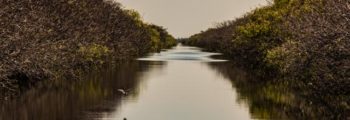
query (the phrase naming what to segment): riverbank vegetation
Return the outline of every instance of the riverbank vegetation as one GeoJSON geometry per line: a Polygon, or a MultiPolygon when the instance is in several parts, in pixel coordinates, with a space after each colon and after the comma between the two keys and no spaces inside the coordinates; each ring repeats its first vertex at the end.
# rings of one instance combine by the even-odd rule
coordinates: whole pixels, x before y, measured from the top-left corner
{"type": "Polygon", "coordinates": [[[215,27],[194,35],[187,39],[181,41],[185,44],[197,46],[204,48],[209,51],[221,52],[234,61],[242,65],[250,71],[260,77],[258,81],[235,81],[234,76],[239,76],[225,67],[223,74],[233,77],[233,82],[243,83],[243,86],[255,86],[259,97],[254,99],[254,95],[242,95],[253,101],[249,102],[253,114],[273,119],[295,116],[295,119],[303,119],[307,118],[312,119],[323,118],[328,119],[348,119],[350,107],[350,70],[350,2],[346,0],[273,0],[270,5],[258,8],[240,18],[234,20],[221,23],[215,27]],[[266,109],[275,109],[282,116],[273,116],[275,113],[268,113],[266,109]],[[280,106],[271,106],[268,102],[276,103],[280,106]],[[258,101],[267,101],[268,106],[266,106],[258,101]],[[296,100],[296,98],[304,98],[300,100],[296,100]],[[272,88],[274,92],[269,92],[272,88]]]}
{"type": "Polygon", "coordinates": [[[119,60],[126,60],[147,54],[146,53],[159,51],[164,48],[168,48],[176,44],[175,39],[162,27],[143,22],[140,15],[136,11],[123,9],[120,4],[110,0],[71,0],[49,1],[45,0],[25,1],[19,1],[5,0],[0,3],[0,67],[0,87],[1,99],[6,99],[19,94],[21,89],[23,90],[34,86],[38,81],[58,79],[63,77],[70,80],[76,79],[79,74],[75,71],[78,69],[88,69],[90,66],[103,63],[108,59],[119,60]]]}
{"type": "Polygon", "coordinates": [[[272,81],[268,78],[264,79],[254,76],[253,72],[240,65],[240,63],[229,62],[224,64],[218,63],[209,63],[210,67],[217,71],[220,75],[231,80],[233,86],[237,92],[237,101],[249,107],[249,111],[253,119],[261,119],[296,120],[312,120],[323,119],[327,120],[334,119],[344,120],[349,118],[349,109],[348,105],[349,97],[336,95],[322,94],[310,94],[310,91],[297,89],[289,85],[292,83],[295,84],[303,84],[302,81],[272,81]]]}
{"type": "Polygon", "coordinates": [[[199,46],[211,51],[221,52],[232,59],[242,62],[252,70],[259,76],[273,76],[278,78],[274,80],[288,81],[288,85],[292,86],[302,91],[309,91],[310,95],[318,97],[326,106],[333,104],[331,99],[335,99],[343,105],[336,106],[341,110],[350,110],[349,98],[350,92],[350,30],[350,2],[346,0],[274,0],[267,6],[258,8],[240,18],[232,21],[223,22],[215,27],[194,35],[183,42],[185,44],[199,46]]]}
{"type": "Polygon", "coordinates": [[[117,88],[130,89],[135,89],[135,91],[132,91],[133,95],[138,95],[139,93],[135,88],[139,82],[139,78],[144,75],[145,71],[153,69],[161,69],[162,64],[159,64],[159,68],[150,68],[145,64],[135,61],[128,62],[124,62],[121,64],[106,63],[98,67],[89,69],[85,75],[79,80],[71,81],[60,79],[53,81],[46,81],[40,82],[36,87],[29,90],[19,98],[15,100],[5,102],[5,104],[1,104],[0,111],[0,120],[26,120],[29,118],[34,118],[37,120],[70,120],[83,119],[100,118],[104,116],[96,113],[107,113],[111,112],[120,105],[123,97],[119,92],[115,92],[117,88]],[[82,114],[81,110],[89,111],[83,114],[82,114]]]}

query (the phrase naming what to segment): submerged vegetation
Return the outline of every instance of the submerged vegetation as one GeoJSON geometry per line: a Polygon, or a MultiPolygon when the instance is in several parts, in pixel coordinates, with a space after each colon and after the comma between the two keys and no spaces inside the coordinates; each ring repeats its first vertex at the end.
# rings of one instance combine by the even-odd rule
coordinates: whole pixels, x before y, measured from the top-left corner
{"type": "MultiPolygon", "coordinates": [[[[350,12],[350,1],[346,0],[272,0],[270,5],[256,9],[242,17],[235,20],[222,23],[215,27],[194,35],[182,42],[185,44],[199,46],[211,51],[221,52],[232,59],[242,62],[246,66],[253,70],[259,76],[273,76],[281,82],[288,81],[289,85],[303,91],[308,91],[308,94],[320,99],[327,107],[334,105],[330,97],[343,104],[338,106],[338,110],[345,111],[350,109],[349,98],[344,96],[350,96],[350,12]]],[[[332,116],[335,118],[345,116],[332,116]]]]}
{"type": "Polygon", "coordinates": [[[12,96],[18,95],[21,89],[25,89],[34,86],[39,81],[53,79],[63,76],[67,79],[73,79],[77,77],[76,69],[89,68],[89,66],[102,63],[109,58],[116,60],[126,60],[152,52],[159,51],[163,48],[168,48],[176,44],[175,39],[167,33],[165,29],[161,27],[143,22],[140,15],[136,11],[122,9],[120,4],[110,0],[71,0],[49,1],[46,0],[22,1],[5,0],[0,3],[0,52],[0,91],[1,95],[0,99],[6,99],[12,96]]]}

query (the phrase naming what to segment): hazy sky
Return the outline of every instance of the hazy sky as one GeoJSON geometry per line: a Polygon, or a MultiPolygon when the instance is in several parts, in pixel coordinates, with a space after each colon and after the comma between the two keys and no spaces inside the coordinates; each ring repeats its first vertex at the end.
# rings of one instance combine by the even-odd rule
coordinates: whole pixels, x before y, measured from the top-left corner
{"type": "Polygon", "coordinates": [[[116,0],[119,2],[127,9],[134,9],[138,11],[146,22],[157,24],[167,28],[170,33],[176,37],[187,37],[191,35],[199,32],[213,26],[216,23],[222,22],[228,20],[233,20],[233,19],[241,16],[245,13],[252,10],[256,7],[261,6],[266,4],[266,0],[116,0]]]}

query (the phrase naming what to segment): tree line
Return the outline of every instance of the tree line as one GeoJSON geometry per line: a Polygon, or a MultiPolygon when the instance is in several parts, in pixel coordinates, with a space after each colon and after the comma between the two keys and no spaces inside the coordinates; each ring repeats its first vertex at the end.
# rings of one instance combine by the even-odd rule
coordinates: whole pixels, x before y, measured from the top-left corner
{"type": "Polygon", "coordinates": [[[331,98],[339,101],[343,101],[342,105],[337,104],[338,110],[346,111],[350,109],[349,97],[343,97],[350,95],[350,58],[350,0],[272,0],[269,5],[258,8],[237,19],[225,22],[207,30],[192,36],[182,41],[184,44],[202,47],[209,51],[222,52],[228,57],[243,64],[259,76],[270,78],[272,80],[288,81],[290,85],[303,91],[311,91],[312,95],[322,97],[323,102],[332,107],[331,98]],[[292,83],[294,80],[299,82],[292,83]]]}
{"type": "Polygon", "coordinates": [[[66,79],[76,79],[79,73],[75,72],[78,69],[87,69],[91,66],[103,63],[110,59],[117,61],[128,60],[145,54],[151,52],[155,52],[161,49],[170,47],[176,44],[175,39],[163,28],[159,26],[143,22],[141,17],[136,11],[132,10],[123,9],[120,4],[112,0],[56,0],[52,1],[44,0],[2,0],[0,4],[0,91],[1,95],[0,100],[8,98],[20,94],[21,89],[25,89],[34,86],[38,81],[56,79],[64,77],[66,79]]]}

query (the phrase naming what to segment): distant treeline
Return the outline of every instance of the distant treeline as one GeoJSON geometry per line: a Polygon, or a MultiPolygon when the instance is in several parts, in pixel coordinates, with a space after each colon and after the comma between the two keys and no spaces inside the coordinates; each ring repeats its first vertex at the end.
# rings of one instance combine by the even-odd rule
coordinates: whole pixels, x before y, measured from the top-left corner
{"type": "MultiPolygon", "coordinates": [[[[298,85],[315,91],[321,94],[342,95],[350,95],[350,0],[273,0],[268,6],[258,8],[238,19],[221,23],[215,27],[194,35],[182,42],[185,44],[199,46],[211,51],[221,52],[235,60],[240,61],[253,70],[260,76],[278,76],[284,80],[292,81],[297,80],[303,83],[298,85]]],[[[349,104],[344,103],[344,108],[350,109],[349,104]]]]}
{"type": "Polygon", "coordinates": [[[55,79],[65,76],[68,79],[73,79],[78,75],[75,71],[76,69],[87,68],[92,65],[100,64],[111,58],[114,60],[128,60],[146,54],[146,53],[159,51],[164,48],[168,48],[176,44],[176,40],[162,27],[143,22],[139,14],[133,10],[122,9],[120,4],[111,0],[2,0],[0,3],[0,91],[1,95],[0,99],[18,94],[21,88],[28,88],[35,85],[35,83],[42,80],[55,79]]]}

